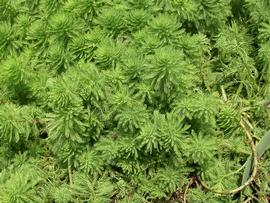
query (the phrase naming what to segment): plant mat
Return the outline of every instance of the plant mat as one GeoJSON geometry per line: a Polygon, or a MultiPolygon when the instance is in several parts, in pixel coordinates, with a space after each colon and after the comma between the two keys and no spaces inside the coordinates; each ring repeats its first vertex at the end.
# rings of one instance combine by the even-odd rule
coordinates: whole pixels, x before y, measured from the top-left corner
{"type": "Polygon", "coordinates": [[[258,203],[269,202],[270,161],[269,156],[269,126],[270,86],[269,82],[270,54],[270,0],[79,0],[0,0],[0,203],[107,203],[170,203],[174,202],[189,203],[231,203],[235,202],[258,203]]]}

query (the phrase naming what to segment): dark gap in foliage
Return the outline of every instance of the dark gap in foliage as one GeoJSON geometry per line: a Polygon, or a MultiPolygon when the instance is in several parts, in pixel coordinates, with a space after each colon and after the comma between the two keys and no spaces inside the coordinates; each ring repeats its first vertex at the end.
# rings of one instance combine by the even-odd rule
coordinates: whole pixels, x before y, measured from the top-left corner
{"type": "Polygon", "coordinates": [[[45,139],[48,138],[48,132],[46,131],[42,131],[44,132],[41,132],[39,136],[40,136],[41,139],[45,139]]]}

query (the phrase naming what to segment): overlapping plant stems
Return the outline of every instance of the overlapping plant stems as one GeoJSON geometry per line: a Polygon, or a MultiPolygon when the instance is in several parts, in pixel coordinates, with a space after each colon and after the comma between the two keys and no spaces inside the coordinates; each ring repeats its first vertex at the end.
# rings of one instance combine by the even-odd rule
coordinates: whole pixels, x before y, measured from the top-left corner
{"type": "Polygon", "coordinates": [[[258,169],[258,162],[255,144],[254,144],[251,131],[250,124],[248,120],[244,117],[243,117],[240,123],[240,124],[246,135],[248,139],[252,153],[253,161],[253,170],[251,175],[249,179],[243,184],[237,188],[230,190],[225,191],[217,190],[214,189],[210,187],[199,177],[198,178],[202,186],[206,189],[212,192],[223,195],[232,195],[242,191],[242,190],[253,182],[256,176],[258,169]],[[248,126],[250,127],[247,127],[248,126]]]}

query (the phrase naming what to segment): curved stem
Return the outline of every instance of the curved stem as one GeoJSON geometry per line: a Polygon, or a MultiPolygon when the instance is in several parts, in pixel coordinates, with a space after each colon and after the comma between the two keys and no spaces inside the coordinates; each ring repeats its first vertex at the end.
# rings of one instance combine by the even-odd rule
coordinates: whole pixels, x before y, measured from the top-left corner
{"type": "Polygon", "coordinates": [[[241,191],[246,187],[251,184],[254,180],[257,173],[258,167],[258,163],[256,150],[255,145],[253,141],[252,135],[250,131],[251,130],[247,128],[248,124],[247,124],[248,122],[243,119],[242,119],[240,123],[241,126],[245,132],[250,143],[252,154],[254,160],[253,162],[254,166],[253,171],[249,179],[243,184],[239,187],[231,190],[225,191],[216,190],[210,187],[202,181],[200,177],[198,177],[201,184],[204,188],[212,192],[223,195],[232,195],[241,191]]]}

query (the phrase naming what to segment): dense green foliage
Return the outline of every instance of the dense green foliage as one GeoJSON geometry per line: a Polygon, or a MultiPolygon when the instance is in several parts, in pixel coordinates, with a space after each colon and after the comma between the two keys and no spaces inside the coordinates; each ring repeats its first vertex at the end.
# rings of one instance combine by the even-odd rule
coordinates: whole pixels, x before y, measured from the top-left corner
{"type": "Polygon", "coordinates": [[[270,0],[0,0],[0,203],[70,203],[107,203],[188,202],[193,203],[242,202],[248,199],[252,202],[267,202],[269,191],[270,154],[265,154],[259,161],[259,169],[254,182],[240,195],[220,195],[203,188],[198,177],[215,190],[227,190],[236,188],[240,185],[243,170],[239,170],[251,153],[248,141],[240,123],[244,117],[253,126],[254,142],[258,141],[269,128],[270,71],[270,0]]]}

